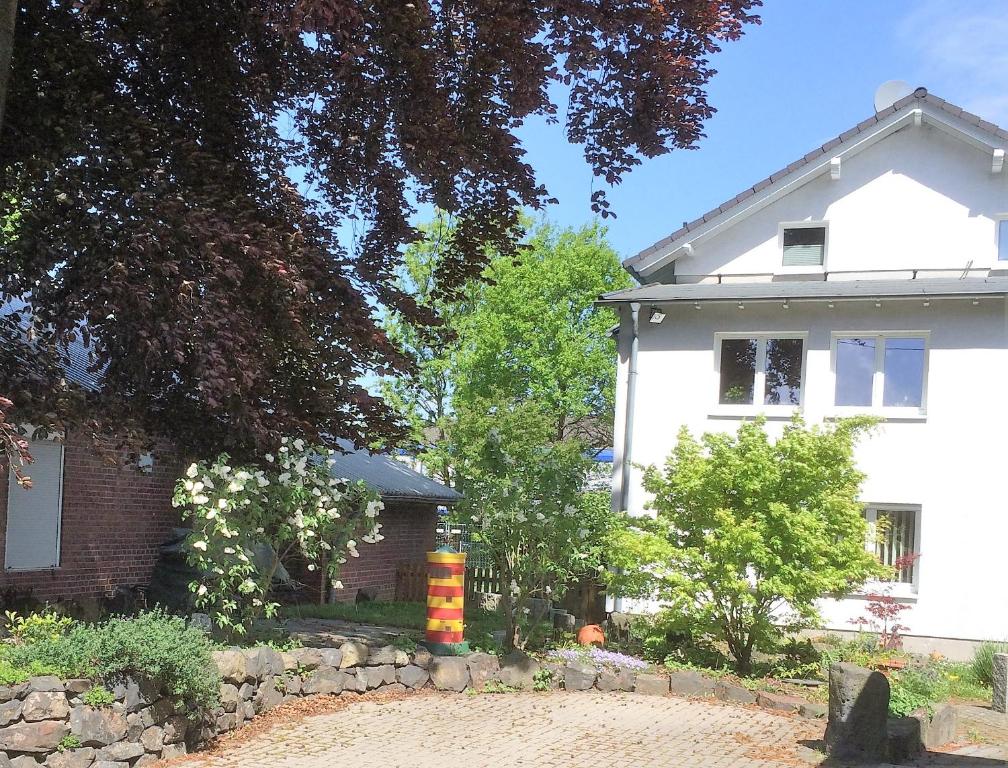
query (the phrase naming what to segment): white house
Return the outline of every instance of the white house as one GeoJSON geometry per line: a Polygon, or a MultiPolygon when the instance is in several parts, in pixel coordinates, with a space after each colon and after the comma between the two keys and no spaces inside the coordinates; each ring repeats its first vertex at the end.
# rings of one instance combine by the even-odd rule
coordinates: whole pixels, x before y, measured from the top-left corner
{"type": "MultiPolygon", "coordinates": [[[[868,519],[889,518],[885,540],[865,542],[888,563],[906,552],[921,554],[890,589],[912,607],[903,614],[908,648],[964,657],[975,640],[1008,638],[1008,601],[1003,566],[1008,556],[1008,172],[1004,162],[1008,132],[920,89],[888,84],[877,93],[875,115],[624,262],[644,286],[603,296],[601,301],[619,310],[619,365],[614,452],[614,506],[641,514],[646,503],[638,467],[664,462],[683,424],[697,436],[706,431],[734,431],[742,420],[763,413],[777,430],[798,410],[810,425],[855,412],[879,415],[885,422],[858,450],[858,465],[868,474],[862,495],[868,519]]],[[[827,628],[850,631],[850,619],[864,613],[864,594],[822,603],[827,628]]]]}

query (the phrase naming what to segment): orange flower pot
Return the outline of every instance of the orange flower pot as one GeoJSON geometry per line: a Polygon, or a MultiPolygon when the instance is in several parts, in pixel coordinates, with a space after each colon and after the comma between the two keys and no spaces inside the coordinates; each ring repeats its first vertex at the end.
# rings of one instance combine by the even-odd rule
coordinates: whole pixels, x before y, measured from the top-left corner
{"type": "Polygon", "coordinates": [[[577,634],[577,640],[580,645],[585,646],[594,646],[603,647],[605,644],[605,636],[601,627],[595,623],[590,625],[586,625],[579,630],[577,634]]]}

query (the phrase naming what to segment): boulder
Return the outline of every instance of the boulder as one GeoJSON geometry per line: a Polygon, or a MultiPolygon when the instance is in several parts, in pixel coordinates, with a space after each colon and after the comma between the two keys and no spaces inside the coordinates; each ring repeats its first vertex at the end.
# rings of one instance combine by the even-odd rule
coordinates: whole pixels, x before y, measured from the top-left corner
{"type": "Polygon", "coordinates": [[[418,646],[413,654],[413,664],[427,670],[433,657],[430,651],[426,648],[422,646],[418,646]]]}
{"type": "Polygon", "coordinates": [[[821,719],[826,717],[828,713],[828,707],[824,704],[813,702],[805,702],[799,706],[799,713],[802,717],[810,719],[821,719]]]}
{"type": "Polygon", "coordinates": [[[239,697],[244,701],[248,701],[252,699],[258,687],[250,683],[243,683],[239,689],[239,697]]]}
{"type": "MultiPolygon", "coordinates": [[[[291,651],[290,654],[296,661],[297,667],[306,670],[312,670],[322,665],[322,656],[320,650],[316,648],[299,648],[291,651]]],[[[334,665],[338,667],[338,664],[334,665]]]]}
{"type": "Polygon", "coordinates": [[[290,675],[284,678],[284,694],[297,696],[301,694],[303,681],[299,675],[290,675]]]}
{"type": "Polygon", "coordinates": [[[145,754],[139,758],[132,764],[132,768],[152,768],[160,762],[160,757],[155,754],[145,754]]]}
{"type": "Polygon", "coordinates": [[[340,649],[334,648],[319,649],[319,652],[321,661],[320,666],[329,666],[339,669],[342,663],[342,653],[340,649]]]}
{"type": "Polygon", "coordinates": [[[27,721],[33,721],[63,719],[69,714],[70,708],[65,694],[61,692],[31,692],[26,697],[23,703],[22,714],[23,719],[27,721]]]}
{"type": "Polygon", "coordinates": [[[992,687],[993,691],[992,700],[992,708],[995,712],[1008,713],[1008,653],[997,653],[993,655],[992,672],[992,687]]]}
{"type": "Polygon", "coordinates": [[[23,704],[20,700],[13,699],[0,705],[0,727],[8,725],[20,718],[23,704]]]}
{"type": "Polygon", "coordinates": [[[473,653],[466,657],[466,664],[469,671],[471,685],[474,689],[479,691],[483,690],[487,682],[497,680],[500,667],[500,659],[495,655],[484,653],[473,653]]]}
{"type": "Polygon", "coordinates": [[[303,682],[302,689],[305,695],[322,694],[339,694],[348,687],[349,675],[332,667],[324,666],[317,669],[303,682]]]}
{"type": "Polygon", "coordinates": [[[9,752],[25,752],[45,754],[54,751],[61,741],[70,731],[65,722],[49,720],[29,723],[19,723],[0,729],[0,749],[9,752]]]}
{"type": "Polygon", "coordinates": [[[252,700],[256,714],[260,714],[272,710],[282,703],[284,695],[282,691],[277,686],[277,681],[281,679],[274,676],[265,678],[252,700]]]}
{"type": "Polygon", "coordinates": [[[911,717],[916,718],[921,724],[921,733],[923,746],[928,750],[932,750],[955,740],[958,723],[957,710],[953,705],[944,704],[937,707],[932,714],[926,709],[919,709],[911,713],[911,717]]]}
{"type": "Polygon", "coordinates": [[[238,717],[236,713],[225,713],[218,716],[215,723],[216,731],[219,734],[225,733],[236,729],[239,723],[238,717]]]}
{"type": "Polygon", "coordinates": [[[738,704],[755,704],[757,700],[756,694],[742,686],[736,684],[726,680],[718,680],[715,684],[714,689],[714,693],[717,698],[723,701],[738,704]]]}
{"type": "Polygon", "coordinates": [[[342,669],[366,664],[369,654],[369,650],[367,646],[362,643],[355,641],[347,641],[340,646],[339,651],[341,655],[341,659],[338,667],[342,669]]]}
{"type": "Polygon", "coordinates": [[[699,696],[713,696],[715,692],[715,681],[693,670],[681,669],[672,671],[669,676],[670,686],[670,692],[677,695],[690,697],[699,696]]]}
{"type": "Polygon", "coordinates": [[[175,715],[167,720],[163,725],[163,734],[165,744],[175,744],[184,740],[186,736],[189,726],[188,720],[183,715],[175,715]]]}
{"type": "Polygon", "coordinates": [[[33,756],[27,755],[22,755],[9,759],[9,765],[13,768],[37,768],[40,764],[33,756]]]}
{"type": "Polygon", "coordinates": [[[588,690],[594,687],[597,676],[597,671],[594,665],[588,663],[576,661],[571,661],[563,669],[564,688],[569,691],[581,691],[588,690]]]}
{"type": "Polygon", "coordinates": [[[45,765],[49,768],[89,768],[95,760],[96,750],[90,747],[84,747],[51,754],[46,758],[45,765]]]}
{"type": "Polygon", "coordinates": [[[761,691],[757,695],[757,704],[764,708],[777,711],[790,712],[797,712],[802,705],[806,703],[803,699],[797,697],[781,694],[761,691]]]}
{"type": "Polygon", "coordinates": [[[347,676],[344,690],[359,693],[364,693],[367,689],[367,677],[363,668],[354,668],[345,673],[347,676]]]}
{"type": "Polygon", "coordinates": [[[852,664],[840,662],[831,665],[829,673],[829,712],[825,738],[828,755],[839,760],[862,760],[868,762],[884,762],[888,755],[887,725],[890,690],[888,681],[882,673],[865,669],[852,664]]]}
{"type": "Polygon", "coordinates": [[[284,664],[283,659],[279,652],[273,648],[268,646],[261,646],[245,652],[248,658],[248,662],[250,667],[256,670],[257,679],[262,679],[270,676],[281,675],[284,671],[284,664]]]}
{"type": "Polygon", "coordinates": [[[187,755],[187,749],[185,743],[173,743],[171,744],[166,744],[162,752],[161,756],[163,760],[167,760],[176,757],[187,755]]]}
{"type": "Polygon", "coordinates": [[[134,712],[150,704],[157,694],[152,685],[145,682],[141,683],[131,678],[126,678],[115,685],[112,692],[116,701],[122,703],[126,712],[134,712]]]}
{"type": "Polygon", "coordinates": [[[147,752],[156,753],[160,752],[164,744],[164,729],[159,726],[155,725],[145,729],[140,736],[140,743],[147,752]]]}
{"type": "Polygon", "coordinates": [[[670,685],[669,678],[661,675],[646,673],[637,674],[634,692],[646,695],[667,695],[670,691],[670,685]]]}
{"type": "Polygon", "coordinates": [[[69,729],[80,741],[83,746],[102,747],[120,740],[126,736],[128,727],[125,719],[121,714],[105,709],[94,709],[88,706],[81,705],[73,708],[70,713],[69,720],[69,729]]]}
{"type": "Polygon", "coordinates": [[[461,657],[438,656],[433,658],[429,669],[432,682],[437,689],[461,692],[469,685],[469,674],[466,660],[461,657]]]}
{"type": "Polygon", "coordinates": [[[596,685],[599,690],[607,692],[614,691],[633,691],[637,676],[635,670],[625,669],[612,670],[608,669],[602,669],[599,673],[596,685]]]}
{"type": "Polygon", "coordinates": [[[82,678],[77,678],[73,679],[65,680],[65,689],[68,695],[79,695],[85,693],[93,687],[92,681],[82,678]]]}
{"type": "Polygon", "coordinates": [[[371,649],[367,660],[368,665],[390,665],[403,666],[408,663],[408,655],[403,651],[391,645],[387,645],[376,649],[371,649]],[[403,662],[397,665],[398,660],[403,662]]]}
{"type": "Polygon", "coordinates": [[[57,676],[41,676],[31,678],[27,681],[28,691],[41,692],[62,692],[66,690],[64,684],[57,676]]]}
{"type": "Polygon", "coordinates": [[[429,681],[429,674],[427,670],[416,665],[408,665],[397,669],[397,677],[398,681],[407,687],[415,689],[421,688],[429,681]]]}
{"type": "Polygon", "coordinates": [[[357,676],[365,680],[367,690],[372,690],[384,685],[392,684],[396,682],[396,673],[394,665],[389,664],[384,665],[357,669],[357,676]]]}
{"type": "Polygon", "coordinates": [[[896,764],[909,761],[921,755],[924,750],[921,729],[921,723],[917,718],[909,717],[889,718],[887,724],[887,741],[886,748],[888,761],[896,764]]]}
{"type": "Polygon", "coordinates": [[[145,750],[142,744],[129,742],[125,741],[121,741],[99,749],[97,753],[97,761],[103,760],[113,762],[127,762],[143,755],[145,750]]]}
{"type": "Polygon", "coordinates": [[[520,650],[515,649],[501,658],[498,679],[504,684],[514,688],[529,690],[533,690],[535,678],[540,669],[539,663],[520,650]]]}
{"type": "Polygon", "coordinates": [[[283,662],[285,672],[290,672],[298,670],[298,659],[296,655],[290,652],[282,652],[281,655],[283,662]]]}
{"type": "Polygon", "coordinates": [[[224,681],[231,682],[238,685],[254,679],[254,675],[249,675],[247,660],[246,656],[237,648],[213,652],[213,658],[224,681]]]}
{"type": "Polygon", "coordinates": [[[236,686],[230,683],[222,683],[220,686],[220,699],[222,708],[226,712],[235,712],[240,699],[239,690],[236,686]]]}
{"type": "Polygon", "coordinates": [[[16,699],[23,699],[28,691],[28,683],[21,683],[13,686],[4,686],[0,687],[0,702],[7,702],[16,699]]]}

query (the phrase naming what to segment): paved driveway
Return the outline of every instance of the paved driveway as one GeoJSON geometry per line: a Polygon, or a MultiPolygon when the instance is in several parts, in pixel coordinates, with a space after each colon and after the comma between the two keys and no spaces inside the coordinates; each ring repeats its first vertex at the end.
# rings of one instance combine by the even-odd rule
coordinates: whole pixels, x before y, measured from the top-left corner
{"type": "MultiPolygon", "coordinates": [[[[807,746],[822,737],[823,723],[711,702],[627,694],[589,692],[576,694],[420,695],[386,703],[356,702],[344,710],[280,725],[245,742],[239,741],[208,757],[191,756],[185,764],[213,768],[329,768],[334,765],[361,768],[496,768],[518,765],[537,768],[631,768],[723,768],[804,767],[820,762],[823,756],[807,746]]],[[[977,755],[939,756],[929,761],[981,768],[1006,764],[977,755]]]]}

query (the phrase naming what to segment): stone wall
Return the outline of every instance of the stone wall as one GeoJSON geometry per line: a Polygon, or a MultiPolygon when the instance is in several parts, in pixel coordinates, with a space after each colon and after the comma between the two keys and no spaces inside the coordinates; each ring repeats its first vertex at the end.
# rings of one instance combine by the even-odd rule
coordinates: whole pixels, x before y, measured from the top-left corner
{"type": "Polygon", "coordinates": [[[541,663],[517,651],[502,658],[480,652],[461,657],[434,657],[423,647],[409,653],[392,646],[373,648],[351,640],[336,648],[302,648],[282,653],[268,647],[224,650],[213,654],[221,675],[220,706],[191,721],[178,702],[145,684],[126,679],[112,689],[115,701],[108,707],[93,707],[83,703],[90,681],[39,677],[0,691],[0,768],[33,768],[41,764],[55,768],[138,768],[197,749],[259,715],[297,698],[316,695],[358,695],[373,691],[410,691],[429,687],[444,691],[507,690],[627,691],[650,695],[706,696],[814,717],[822,716],[823,708],[798,699],[751,691],[723,680],[717,682],[687,669],[664,674],[602,669],[580,662],[541,663]]]}

